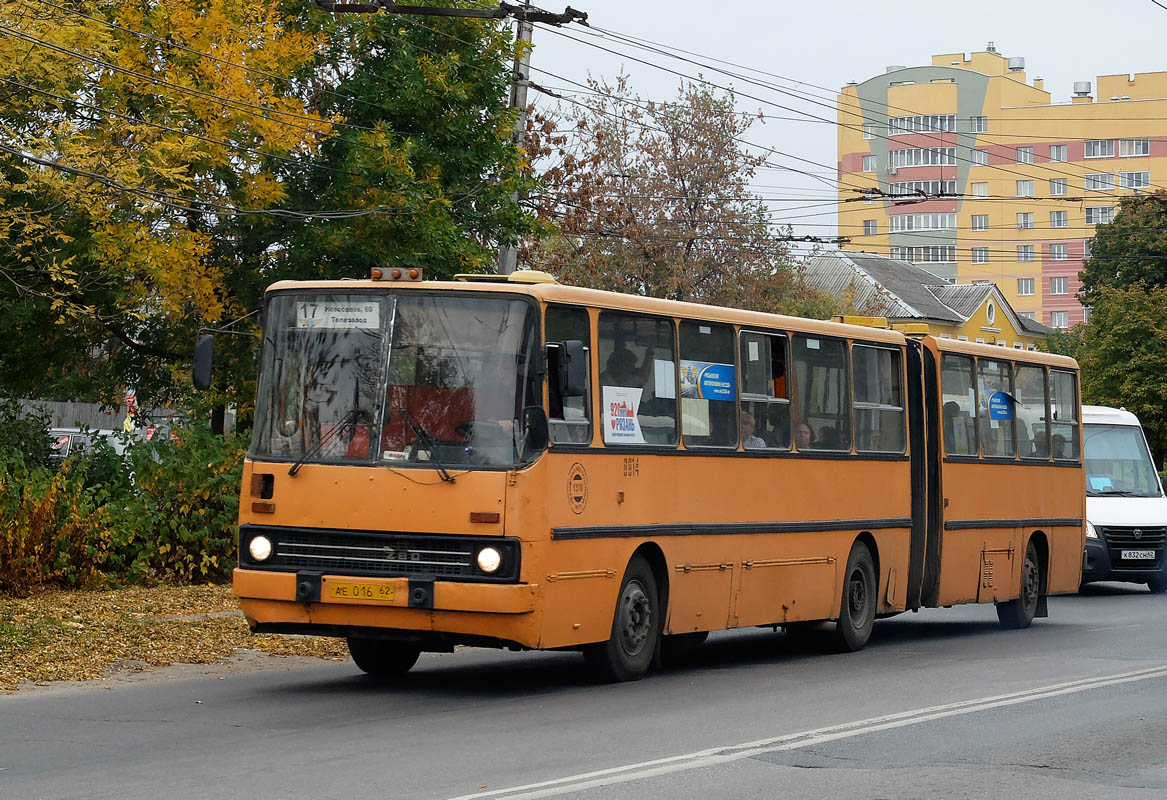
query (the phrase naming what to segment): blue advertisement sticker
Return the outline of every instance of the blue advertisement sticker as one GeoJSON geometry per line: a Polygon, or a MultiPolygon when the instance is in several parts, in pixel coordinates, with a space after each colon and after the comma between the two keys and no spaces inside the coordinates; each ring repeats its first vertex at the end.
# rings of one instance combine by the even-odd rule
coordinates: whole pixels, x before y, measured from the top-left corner
{"type": "Polygon", "coordinates": [[[1013,398],[1007,393],[998,391],[990,395],[988,403],[989,417],[992,420],[999,420],[1008,421],[1014,419],[1013,398]]]}
{"type": "Polygon", "coordinates": [[[680,360],[680,380],[682,397],[705,399],[717,401],[732,401],[736,399],[736,377],[734,365],[690,360],[680,360]]]}

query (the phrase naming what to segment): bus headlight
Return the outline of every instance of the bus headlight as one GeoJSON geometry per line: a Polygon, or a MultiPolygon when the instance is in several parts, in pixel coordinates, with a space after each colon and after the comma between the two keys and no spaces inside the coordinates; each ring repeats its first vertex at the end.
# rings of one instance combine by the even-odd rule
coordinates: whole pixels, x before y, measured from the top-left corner
{"type": "Polygon", "coordinates": [[[1086,538],[1091,539],[1097,539],[1099,538],[1094,526],[1093,526],[1091,522],[1087,521],[1085,527],[1085,534],[1086,538]]]}
{"type": "Polygon", "coordinates": [[[264,561],[271,557],[273,550],[272,543],[267,537],[260,535],[251,539],[248,546],[249,553],[254,560],[260,562],[264,561]]]}
{"type": "Polygon", "coordinates": [[[480,570],[485,573],[493,573],[497,571],[501,565],[502,559],[500,552],[495,547],[484,547],[477,553],[477,564],[480,570]]]}

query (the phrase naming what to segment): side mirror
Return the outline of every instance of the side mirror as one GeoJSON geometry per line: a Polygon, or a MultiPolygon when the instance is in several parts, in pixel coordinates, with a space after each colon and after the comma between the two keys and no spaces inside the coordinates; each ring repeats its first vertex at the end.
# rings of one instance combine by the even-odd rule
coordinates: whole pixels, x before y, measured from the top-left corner
{"type": "Polygon", "coordinates": [[[529,406],[523,409],[523,444],[525,458],[547,449],[549,442],[549,425],[546,413],[541,406],[529,406]]]}
{"type": "Polygon", "coordinates": [[[196,341],[193,363],[192,376],[193,385],[196,390],[203,391],[209,388],[211,381],[212,366],[214,345],[214,336],[210,334],[200,334],[196,341]]]}
{"type": "Polygon", "coordinates": [[[586,396],[587,390],[588,350],[580,340],[569,340],[562,342],[547,343],[548,372],[555,384],[552,388],[561,398],[586,396]]]}

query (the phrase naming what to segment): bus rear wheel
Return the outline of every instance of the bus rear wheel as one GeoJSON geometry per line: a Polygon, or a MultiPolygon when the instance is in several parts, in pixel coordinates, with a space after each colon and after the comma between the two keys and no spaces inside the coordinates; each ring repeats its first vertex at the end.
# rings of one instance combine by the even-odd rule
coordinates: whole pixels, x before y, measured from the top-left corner
{"type": "Polygon", "coordinates": [[[853,652],[862,649],[869,640],[874,624],[876,612],[877,586],[873,559],[867,545],[857,541],[852,548],[846,566],[840,612],[833,636],[834,649],[840,652],[853,652]]]}
{"type": "Polygon", "coordinates": [[[347,637],[347,643],[350,654],[357,667],[370,676],[377,678],[390,678],[405,674],[414,666],[420,655],[420,647],[406,643],[388,640],[347,637]]]}
{"type": "Polygon", "coordinates": [[[1034,618],[1038,603],[1041,585],[1041,573],[1036,546],[1031,540],[1027,545],[1025,560],[1023,564],[1018,599],[996,604],[997,615],[1001,626],[1007,629],[1022,629],[1030,626],[1034,618]]]}
{"type": "Polygon", "coordinates": [[[630,561],[623,578],[618,596],[610,637],[607,641],[587,646],[584,651],[585,660],[605,680],[615,682],[639,680],[648,672],[659,644],[662,618],[656,579],[649,564],[642,557],[636,556],[630,561]]]}

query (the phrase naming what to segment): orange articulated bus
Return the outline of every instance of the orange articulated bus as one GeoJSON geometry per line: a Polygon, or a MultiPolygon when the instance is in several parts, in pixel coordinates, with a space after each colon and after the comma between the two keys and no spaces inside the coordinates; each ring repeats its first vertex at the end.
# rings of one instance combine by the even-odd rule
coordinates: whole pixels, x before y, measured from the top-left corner
{"type": "Polygon", "coordinates": [[[864,327],[565,287],[539,272],[427,283],[414,271],[378,269],[369,281],[278,283],[267,292],[258,399],[241,500],[240,559],[233,584],[252,631],[345,637],[357,666],[372,675],[392,675],[411,669],[421,651],[450,651],[456,644],[578,650],[609,680],[639,679],[663,655],[700,642],[711,631],[749,626],[799,628],[824,621],[839,650],[863,648],[878,617],[923,607],[995,601],[1002,625],[1021,628],[1045,613],[1045,596],[1078,590],[1084,544],[1084,492],[1077,367],[1073,359],[864,327]]]}

